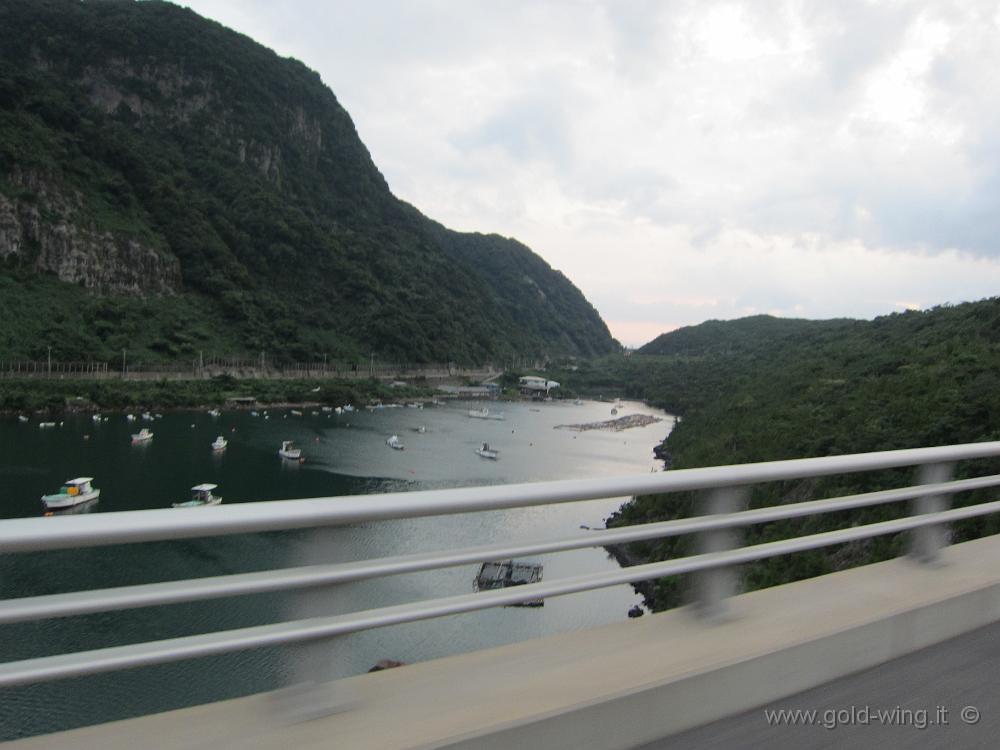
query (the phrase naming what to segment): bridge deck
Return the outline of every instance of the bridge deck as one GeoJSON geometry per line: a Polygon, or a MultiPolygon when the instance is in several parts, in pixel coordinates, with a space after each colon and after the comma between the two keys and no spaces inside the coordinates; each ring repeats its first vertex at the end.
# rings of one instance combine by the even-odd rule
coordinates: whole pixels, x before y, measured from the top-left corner
{"type": "Polygon", "coordinates": [[[593,630],[571,633],[341,680],[326,687],[348,706],[340,713],[295,723],[279,710],[291,700],[286,693],[255,696],[3,744],[3,750],[160,747],[256,750],[298,748],[400,748],[471,747],[627,748],[760,705],[911,652],[1000,619],[1000,539],[988,538],[945,549],[940,566],[926,568],[903,558],[733,598],[731,620],[710,627],[683,609],[593,630]]]}

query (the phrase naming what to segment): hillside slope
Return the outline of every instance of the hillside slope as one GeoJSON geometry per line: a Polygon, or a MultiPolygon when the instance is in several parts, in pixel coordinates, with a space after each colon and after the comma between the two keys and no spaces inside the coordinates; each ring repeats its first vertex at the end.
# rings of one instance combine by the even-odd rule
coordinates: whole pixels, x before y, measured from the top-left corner
{"type": "MultiPolygon", "coordinates": [[[[682,329],[657,339],[658,351],[678,352],[667,355],[634,355],[575,373],[554,374],[572,387],[575,379],[608,392],[611,384],[684,417],[663,443],[674,469],[789,459],[995,440],[1000,440],[1000,297],[977,302],[895,314],[868,321],[782,321],[754,318],[682,329]]],[[[898,555],[906,544],[905,534],[760,562],[745,568],[745,584],[752,589],[898,555]]],[[[915,479],[910,469],[761,485],[754,490],[750,503],[755,506],[852,494],[905,485],[915,479]]],[[[897,517],[909,511],[904,502],[751,527],[744,533],[748,544],[897,517]]],[[[610,525],[660,521],[704,512],[695,493],[640,497],[626,504],[610,525]]],[[[637,560],[670,559],[691,550],[692,538],[682,537],[632,546],[637,560]]],[[[652,588],[650,599],[660,609],[682,601],[685,587],[681,579],[663,579],[652,588]]],[[[1000,531],[1000,517],[957,523],[952,528],[956,541],[1000,531]]],[[[959,475],[1000,473],[1000,461],[959,465],[959,475]]],[[[956,506],[989,493],[956,495],[956,506]]]]}
{"type": "Polygon", "coordinates": [[[51,344],[61,356],[105,357],[123,346],[122,331],[131,330],[151,357],[188,357],[200,349],[259,351],[290,359],[367,354],[414,360],[481,361],[513,354],[532,356],[607,353],[616,346],[596,311],[570,282],[522,245],[509,240],[447,231],[392,195],[344,109],[316,73],[186,9],[158,1],[9,0],[0,5],[0,260],[8,294],[0,299],[9,315],[0,326],[0,346],[7,357],[34,356],[51,344]],[[24,296],[33,301],[30,313],[19,303],[24,296]]]}

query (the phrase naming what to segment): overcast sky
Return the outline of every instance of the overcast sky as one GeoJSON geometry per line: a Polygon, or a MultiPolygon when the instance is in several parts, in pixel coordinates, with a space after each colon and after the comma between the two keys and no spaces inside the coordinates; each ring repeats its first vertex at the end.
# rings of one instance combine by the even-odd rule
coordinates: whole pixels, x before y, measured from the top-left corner
{"type": "Polygon", "coordinates": [[[584,291],[621,342],[636,346],[678,326],[761,313],[808,318],[861,317],[995,296],[1000,292],[1000,8],[998,2],[749,2],[382,0],[197,0],[181,3],[315,69],[343,104],[394,193],[450,228],[497,233],[522,240],[584,291]]]}

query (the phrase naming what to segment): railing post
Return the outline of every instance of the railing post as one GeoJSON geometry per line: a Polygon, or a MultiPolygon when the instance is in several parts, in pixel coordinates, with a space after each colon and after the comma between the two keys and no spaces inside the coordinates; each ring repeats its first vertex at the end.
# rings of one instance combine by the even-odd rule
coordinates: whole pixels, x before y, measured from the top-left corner
{"type": "MultiPolygon", "coordinates": [[[[353,693],[335,680],[350,673],[348,640],[342,636],[316,640],[300,644],[288,653],[290,658],[286,671],[290,676],[290,685],[274,693],[276,711],[283,720],[293,722],[313,719],[348,709],[354,702],[353,693]]],[[[290,561],[297,566],[348,562],[358,558],[357,546],[339,527],[314,528],[303,535],[292,551],[290,561]]],[[[348,613],[359,608],[357,586],[342,584],[303,589],[289,601],[293,619],[348,613]]]]}
{"type": "MultiPolygon", "coordinates": [[[[737,571],[733,566],[702,571],[694,575],[695,608],[701,617],[711,620],[725,619],[727,610],[726,598],[738,593],[739,583],[737,571]]],[[[704,501],[703,506],[706,515],[738,512],[746,509],[749,492],[748,487],[724,487],[710,491],[704,501]]],[[[699,555],[737,548],[740,543],[741,532],[733,527],[702,532],[698,536],[697,545],[699,555]]]]}
{"type": "MultiPolygon", "coordinates": [[[[941,549],[949,544],[950,531],[945,525],[938,524],[914,529],[912,533],[910,554],[919,561],[925,563],[933,563],[937,561],[941,549]]],[[[917,484],[934,484],[946,482],[952,478],[954,463],[936,463],[921,466],[918,471],[917,484]]],[[[950,494],[941,494],[914,498],[911,502],[911,515],[925,514],[947,510],[950,503],[950,494]]]]}

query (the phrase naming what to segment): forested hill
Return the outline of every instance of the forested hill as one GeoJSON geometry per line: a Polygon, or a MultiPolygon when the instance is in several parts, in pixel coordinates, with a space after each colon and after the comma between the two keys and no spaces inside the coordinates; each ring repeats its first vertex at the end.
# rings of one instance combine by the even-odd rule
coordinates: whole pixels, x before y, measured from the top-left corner
{"type": "Polygon", "coordinates": [[[498,236],[450,232],[392,195],[342,106],[316,73],[186,9],[159,1],[4,0],[0,7],[0,350],[5,358],[36,356],[53,346],[53,356],[101,359],[123,348],[167,359],[188,357],[203,349],[257,353],[297,360],[375,353],[385,357],[414,360],[484,361],[509,356],[594,355],[617,348],[604,323],[577,288],[524,245],[498,236]]]}
{"type": "Polygon", "coordinates": [[[686,417],[666,442],[679,466],[751,462],[1000,438],[1000,297],[972,303],[888,315],[871,320],[804,321],[751,318],[678,330],[657,340],[663,351],[672,348],[671,338],[690,342],[696,332],[720,331],[717,341],[740,343],[714,346],[708,334],[696,346],[673,347],[685,353],[662,356],[634,356],[622,378],[632,383],[636,393],[686,417]],[[781,331],[781,335],[746,337],[747,330],[781,331]]]}
{"type": "MultiPolygon", "coordinates": [[[[654,342],[659,351],[676,352],[668,355],[635,355],[579,375],[605,390],[616,381],[628,385],[628,395],[641,397],[684,416],[664,443],[674,469],[1000,440],[1000,297],[977,302],[888,315],[871,321],[781,321],[769,318],[753,318],[681,329],[654,342]]],[[[902,535],[753,564],[746,571],[749,587],[778,583],[897,554],[906,540],[902,535]]],[[[760,505],[857,493],[901,485],[914,477],[910,470],[858,474],[759,486],[751,502],[760,505]]],[[[748,544],[898,516],[908,511],[899,503],[851,512],[782,522],[746,530],[748,544]]],[[[614,523],[622,524],[669,519],[700,512],[693,495],[641,497],[627,505],[614,523]]],[[[635,547],[639,560],[667,559],[681,554],[689,540],[667,540],[635,547]]],[[[978,520],[953,526],[957,541],[1000,528],[1000,519],[978,520]]],[[[657,606],[669,606],[681,600],[677,580],[659,581],[653,597],[657,606]]],[[[1000,464],[975,467],[974,473],[997,473],[1000,464]]],[[[970,501],[968,494],[955,497],[957,505],[970,501]]],[[[572,373],[555,375],[572,385],[572,373]]]]}
{"type": "Polygon", "coordinates": [[[779,318],[768,315],[758,315],[730,321],[710,320],[698,325],[685,327],[661,335],[639,349],[637,353],[647,355],[680,355],[693,356],[743,354],[766,349],[770,350],[776,345],[795,345],[808,342],[811,337],[829,332],[846,329],[860,322],[846,319],[839,319],[823,321],[779,318]]]}

